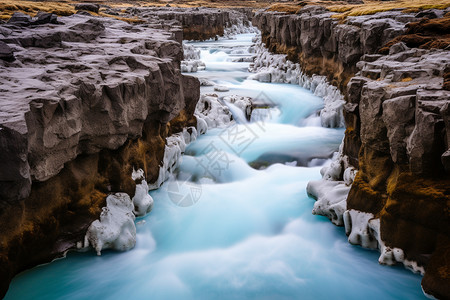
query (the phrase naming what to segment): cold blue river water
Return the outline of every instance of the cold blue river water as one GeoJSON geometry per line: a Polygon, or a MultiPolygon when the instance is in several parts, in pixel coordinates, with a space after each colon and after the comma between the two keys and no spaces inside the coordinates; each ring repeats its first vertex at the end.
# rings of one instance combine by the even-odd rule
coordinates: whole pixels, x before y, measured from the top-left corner
{"type": "Polygon", "coordinates": [[[334,226],[328,219],[310,214],[315,201],[306,194],[307,181],[320,179],[320,167],[339,146],[344,134],[344,129],[322,128],[314,113],[323,106],[323,100],[297,85],[263,83],[247,80],[249,63],[230,61],[235,58],[251,56],[247,51],[255,34],[240,34],[233,40],[223,40],[190,44],[201,48],[201,57],[207,69],[193,74],[229,88],[229,92],[215,92],[212,87],[202,87],[202,93],[215,93],[221,96],[233,94],[265,99],[273,108],[265,108],[266,118],[263,122],[245,122],[226,128],[211,129],[188,146],[175,179],[165,183],[161,188],[150,193],[155,201],[153,211],[146,216],[137,220],[137,243],[134,249],[127,252],[103,251],[100,257],[93,251],[83,253],[69,252],[67,257],[22,273],[12,281],[5,299],[348,299],[424,299],[420,285],[421,277],[399,266],[391,267],[378,265],[378,252],[350,245],[342,228],[334,226]]]}

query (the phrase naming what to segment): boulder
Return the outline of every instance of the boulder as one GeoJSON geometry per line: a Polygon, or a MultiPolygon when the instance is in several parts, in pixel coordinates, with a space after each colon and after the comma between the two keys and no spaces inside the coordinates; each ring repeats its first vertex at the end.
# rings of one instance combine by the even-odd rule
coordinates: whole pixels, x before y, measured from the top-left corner
{"type": "Polygon", "coordinates": [[[26,14],[19,12],[15,12],[7,22],[7,24],[10,24],[18,26],[27,26],[31,25],[32,20],[30,16],[26,14]]]}
{"type": "Polygon", "coordinates": [[[49,23],[56,24],[58,24],[57,17],[57,15],[40,11],[36,14],[35,20],[32,23],[32,25],[41,25],[49,23]]]}
{"type": "Polygon", "coordinates": [[[91,12],[98,13],[100,8],[100,5],[93,3],[77,3],[79,4],[75,4],[75,10],[89,11],[91,12]]]}

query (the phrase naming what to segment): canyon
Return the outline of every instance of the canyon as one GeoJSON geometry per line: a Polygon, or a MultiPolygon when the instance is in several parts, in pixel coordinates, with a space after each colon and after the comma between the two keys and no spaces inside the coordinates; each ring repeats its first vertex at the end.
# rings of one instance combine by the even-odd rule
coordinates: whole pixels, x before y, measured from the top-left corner
{"type": "MultiPolygon", "coordinates": [[[[343,22],[333,18],[333,13],[320,6],[306,6],[294,15],[264,10],[253,13],[248,9],[171,8],[128,8],[125,14],[147,20],[142,24],[130,24],[110,18],[91,17],[88,12],[66,17],[40,15],[43,24],[17,13],[8,23],[0,25],[0,88],[4,97],[0,111],[0,226],[2,234],[0,245],[0,292],[5,293],[13,276],[21,271],[61,256],[83,239],[91,223],[98,218],[109,193],[126,192],[132,199],[143,179],[155,188],[162,184],[165,157],[170,136],[198,128],[198,116],[193,116],[197,103],[212,103],[210,99],[200,97],[200,80],[180,72],[184,57],[182,39],[204,40],[238,32],[251,21],[261,32],[262,41],[270,52],[287,55],[278,72],[293,72],[296,67],[305,76],[321,75],[330,85],[330,93],[342,92],[343,98],[322,123],[323,127],[340,127],[345,122],[346,131],[339,157],[315,186],[345,184],[343,208],[326,207],[316,213],[326,215],[337,225],[345,225],[350,242],[370,248],[379,248],[386,264],[393,264],[399,256],[391,253],[396,249],[403,251],[400,261],[414,261],[416,271],[425,270],[422,287],[425,292],[438,298],[448,297],[450,239],[448,204],[450,200],[450,92],[448,88],[449,50],[427,49],[410,41],[412,24],[440,21],[448,11],[433,11],[435,19],[422,21],[423,14],[392,11],[365,16],[349,17],[343,22]],[[371,214],[359,229],[359,212],[371,214]],[[145,177],[131,175],[141,168],[145,177]]],[[[290,82],[286,78],[278,79],[269,72],[269,82],[290,82]]],[[[324,193],[310,192],[321,203],[328,189],[324,193]]]]}

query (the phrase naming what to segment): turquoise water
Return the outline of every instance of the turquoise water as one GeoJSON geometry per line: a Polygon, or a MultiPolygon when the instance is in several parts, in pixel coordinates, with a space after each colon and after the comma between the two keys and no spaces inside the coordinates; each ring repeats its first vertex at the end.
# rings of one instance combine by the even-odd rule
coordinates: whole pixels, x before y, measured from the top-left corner
{"type": "MultiPolygon", "coordinates": [[[[308,197],[305,190],[308,180],[320,179],[319,167],[309,167],[323,161],[337,150],[344,134],[343,129],[331,129],[304,125],[304,119],[322,107],[321,100],[298,86],[262,83],[246,80],[248,63],[229,63],[232,50],[249,48],[253,35],[238,35],[238,40],[199,43],[207,69],[194,75],[207,78],[230,88],[228,93],[216,93],[221,95],[232,94],[258,96],[262,92],[278,109],[263,122],[238,124],[230,128],[213,129],[188,146],[176,178],[151,193],[155,201],[153,212],[137,221],[137,244],[133,250],[126,252],[103,251],[99,257],[92,251],[85,253],[69,253],[67,257],[22,273],[13,280],[6,299],[361,299],[424,299],[420,286],[421,277],[401,267],[388,267],[377,264],[378,253],[349,245],[343,229],[333,225],[326,218],[310,214],[315,200],[308,197]],[[272,161],[277,163],[249,167],[256,161],[272,161]],[[179,195],[190,195],[191,202],[179,202],[179,195]]],[[[204,93],[213,92],[211,87],[201,87],[204,93]]]]}

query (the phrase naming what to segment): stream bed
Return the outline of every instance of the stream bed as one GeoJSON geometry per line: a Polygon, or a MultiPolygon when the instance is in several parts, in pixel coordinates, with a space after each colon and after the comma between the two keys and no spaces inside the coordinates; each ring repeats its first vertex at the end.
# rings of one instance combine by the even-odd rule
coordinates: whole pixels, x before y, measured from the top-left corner
{"type": "Polygon", "coordinates": [[[424,299],[420,285],[421,277],[400,266],[391,267],[378,265],[378,252],[349,245],[343,228],[337,227],[324,217],[310,214],[315,200],[307,196],[306,187],[308,181],[321,178],[320,169],[338,148],[344,135],[344,129],[323,128],[316,113],[323,105],[323,100],[297,85],[264,83],[247,79],[249,62],[232,62],[253,55],[248,52],[255,34],[239,34],[236,39],[188,43],[201,49],[201,59],[206,65],[206,69],[192,74],[230,89],[225,92],[214,91],[214,86],[202,86],[202,94],[233,95],[246,96],[261,100],[267,105],[253,111],[249,123],[241,114],[240,109],[228,104],[237,122],[228,127],[211,129],[188,146],[176,174],[159,189],[149,192],[155,201],[153,210],[145,217],[137,219],[137,243],[134,249],[127,252],[103,251],[101,256],[96,256],[94,250],[85,253],[69,252],[66,258],[22,272],[12,282],[5,299],[363,299],[424,299]]]}

